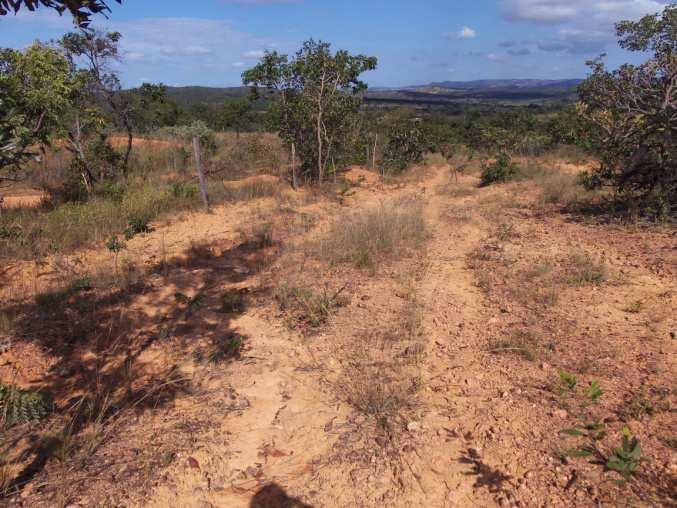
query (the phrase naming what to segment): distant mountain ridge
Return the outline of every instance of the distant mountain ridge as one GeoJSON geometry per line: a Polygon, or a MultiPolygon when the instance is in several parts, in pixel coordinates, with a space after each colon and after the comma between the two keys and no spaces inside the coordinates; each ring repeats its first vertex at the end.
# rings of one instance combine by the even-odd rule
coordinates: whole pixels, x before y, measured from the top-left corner
{"type": "Polygon", "coordinates": [[[581,79],[564,79],[560,80],[544,79],[499,79],[497,80],[452,81],[434,82],[428,85],[409,87],[415,89],[430,87],[437,88],[468,90],[480,90],[513,88],[527,90],[550,88],[574,89],[584,81],[581,79]]]}
{"type": "MultiPolygon", "coordinates": [[[[455,105],[483,103],[540,104],[547,102],[570,102],[575,100],[577,87],[583,80],[579,79],[545,80],[541,79],[499,79],[495,80],[453,81],[434,82],[426,85],[387,88],[383,87],[372,87],[365,93],[367,103],[380,104],[443,107],[455,105]]],[[[230,98],[247,97],[251,91],[247,86],[232,87],[216,87],[194,86],[177,87],[167,86],[167,97],[183,106],[188,106],[199,103],[208,103],[213,104],[222,103],[230,98]]]]}

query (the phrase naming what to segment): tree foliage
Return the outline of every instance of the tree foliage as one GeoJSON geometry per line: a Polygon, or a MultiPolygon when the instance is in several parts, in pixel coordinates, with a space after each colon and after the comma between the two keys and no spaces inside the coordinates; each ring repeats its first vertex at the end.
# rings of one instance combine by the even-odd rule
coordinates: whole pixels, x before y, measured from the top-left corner
{"type": "Polygon", "coordinates": [[[123,90],[119,76],[113,65],[120,60],[119,42],[123,36],[118,32],[102,32],[90,30],[81,30],[64,35],[59,43],[74,68],[80,70],[80,75],[85,77],[90,98],[96,102],[100,110],[108,112],[115,127],[125,132],[127,136],[127,141],[125,150],[121,160],[122,173],[126,174],[128,169],[130,156],[133,144],[132,105],[131,95],[123,90]]]}
{"type": "Polygon", "coordinates": [[[651,52],[653,56],[641,65],[626,64],[615,70],[609,72],[600,58],[588,63],[593,73],[579,88],[579,111],[583,119],[592,125],[591,144],[601,163],[598,169],[586,175],[584,181],[590,187],[612,186],[618,192],[640,200],[645,204],[651,205],[659,215],[674,213],[677,199],[677,4],[671,4],[660,14],[646,16],[637,21],[624,21],[615,25],[620,46],[631,51],[651,52]]]}
{"type": "Polygon", "coordinates": [[[0,50],[0,183],[15,180],[21,165],[31,158],[36,156],[36,145],[48,145],[59,127],[77,87],[77,82],[71,74],[69,63],[57,50],[36,42],[24,51],[8,49],[0,50]]]}
{"type": "MultiPolygon", "coordinates": [[[[54,9],[60,14],[67,11],[72,15],[76,24],[81,27],[89,27],[90,19],[93,14],[104,13],[111,10],[107,4],[107,0],[0,0],[0,16],[9,14],[11,12],[17,13],[23,6],[30,11],[34,11],[41,6],[54,9]]],[[[121,5],[122,0],[113,0],[121,5]]]]}
{"type": "Polygon", "coordinates": [[[220,123],[222,128],[227,129],[234,129],[238,138],[241,131],[250,127],[253,122],[253,108],[252,101],[245,98],[230,98],[223,103],[220,118],[220,123]]]}
{"type": "Polygon", "coordinates": [[[272,93],[274,101],[271,111],[275,126],[283,140],[289,145],[293,143],[302,160],[302,170],[309,177],[321,183],[325,177],[329,163],[336,160],[345,146],[345,137],[362,101],[359,93],[365,91],[368,85],[359,79],[362,73],[376,68],[377,58],[361,55],[353,56],[343,49],[332,54],[330,44],[312,39],[305,42],[293,58],[274,52],[267,52],[257,66],[243,73],[243,84],[252,85],[255,95],[261,87],[272,93]]]}

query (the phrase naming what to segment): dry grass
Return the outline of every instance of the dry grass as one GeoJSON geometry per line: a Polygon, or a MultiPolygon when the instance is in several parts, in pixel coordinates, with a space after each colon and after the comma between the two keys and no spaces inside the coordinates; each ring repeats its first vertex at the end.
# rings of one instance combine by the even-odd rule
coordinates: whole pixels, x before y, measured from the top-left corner
{"type": "Polygon", "coordinates": [[[334,291],[325,286],[322,292],[317,292],[310,288],[292,287],[283,284],[275,291],[275,298],[290,327],[298,330],[306,334],[310,334],[326,324],[337,309],[347,304],[349,300],[343,295],[344,287],[334,291]]]}
{"type": "Polygon", "coordinates": [[[408,386],[401,380],[394,379],[385,369],[374,366],[361,366],[353,369],[347,377],[345,388],[348,401],[354,408],[364,415],[374,418],[379,427],[386,430],[391,430],[404,421],[406,412],[413,407],[417,389],[413,382],[408,386]]]}
{"type": "Polygon", "coordinates": [[[310,248],[318,258],[334,264],[341,263],[351,263],[360,268],[367,268],[375,272],[377,264],[384,259],[396,259],[406,255],[423,244],[428,235],[421,202],[413,199],[404,199],[390,202],[358,211],[336,221],[322,238],[310,248]]]}
{"type": "Polygon", "coordinates": [[[575,175],[560,172],[550,174],[538,179],[537,182],[541,189],[543,202],[547,204],[553,204],[567,206],[574,204],[581,199],[587,194],[585,190],[578,185],[575,175]]]}
{"type": "Polygon", "coordinates": [[[528,330],[515,330],[508,338],[504,339],[496,340],[490,343],[488,347],[488,352],[495,354],[514,354],[531,361],[535,360],[537,356],[536,350],[537,346],[537,342],[532,333],[528,330]]]}
{"type": "Polygon", "coordinates": [[[573,285],[584,285],[588,284],[597,285],[606,281],[608,277],[608,270],[604,262],[594,259],[590,254],[583,252],[576,252],[569,257],[569,267],[567,281],[573,285]]]}

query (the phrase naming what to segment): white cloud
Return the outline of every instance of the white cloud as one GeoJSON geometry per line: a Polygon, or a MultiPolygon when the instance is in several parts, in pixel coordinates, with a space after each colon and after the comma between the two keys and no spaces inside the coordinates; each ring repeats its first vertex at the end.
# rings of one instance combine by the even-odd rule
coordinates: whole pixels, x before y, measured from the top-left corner
{"type": "Polygon", "coordinates": [[[524,21],[536,23],[555,23],[589,21],[612,23],[621,19],[635,19],[647,13],[654,13],[662,10],[669,0],[502,0],[501,4],[503,16],[510,21],[524,21]]]}
{"type": "Polygon", "coordinates": [[[502,15],[509,21],[527,22],[534,24],[559,26],[550,37],[537,41],[535,45],[540,51],[580,55],[594,55],[603,52],[606,47],[615,43],[614,23],[624,19],[637,19],[642,16],[662,11],[668,0],[501,0],[502,15]]]}
{"type": "Polygon", "coordinates": [[[249,59],[258,59],[262,58],[265,54],[266,53],[262,50],[249,50],[251,51],[247,51],[242,54],[242,58],[249,59]]]}
{"type": "Polygon", "coordinates": [[[234,62],[233,64],[232,62],[232,67],[237,68],[241,68],[245,66],[246,64],[243,62],[234,62]]]}
{"type": "Polygon", "coordinates": [[[463,26],[460,31],[455,35],[459,39],[470,39],[474,38],[478,35],[477,34],[475,30],[467,26],[463,26]]]}

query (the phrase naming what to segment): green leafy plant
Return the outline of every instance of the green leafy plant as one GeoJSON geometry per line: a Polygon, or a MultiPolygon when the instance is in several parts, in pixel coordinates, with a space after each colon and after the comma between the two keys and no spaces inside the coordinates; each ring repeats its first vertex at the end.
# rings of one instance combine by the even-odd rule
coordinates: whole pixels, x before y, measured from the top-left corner
{"type": "Polygon", "coordinates": [[[623,427],[623,431],[621,446],[615,450],[613,455],[607,460],[606,465],[607,469],[614,471],[621,475],[625,481],[629,480],[635,473],[641,462],[644,460],[641,455],[642,451],[641,445],[638,439],[632,433],[628,427],[623,427]]]}
{"type": "Polygon", "coordinates": [[[126,247],[125,243],[119,240],[117,236],[113,236],[107,241],[106,245],[107,249],[111,252],[116,253],[116,254],[120,252],[126,247]]]}
{"type": "Polygon", "coordinates": [[[134,212],[128,216],[128,226],[124,233],[127,240],[129,240],[138,234],[151,232],[149,224],[151,218],[149,214],[141,212],[134,212]]]}
{"type": "Polygon", "coordinates": [[[584,438],[585,443],[576,447],[567,450],[566,455],[573,457],[585,457],[597,455],[601,455],[597,446],[597,443],[606,437],[607,433],[603,423],[591,422],[565,429],[559,432],[570,436],[584,438]]]}
{"type": "Polygon", "coordinates": [[[8,385],[0,382],[0,424],[5,428],[18,424],[27,423],[34,423],[38,422],[46,416],[51,410],[51,401],[47,396],[39,392],[19,389],[16,385],[8,385]]]}
{"type": "Polygon", "coordinates": [[[593,403],[597,403],[599,399],[602,395],[604,393],[601,388],[598,381],[592,381],[589,386],[586,394],[590,399],[593,403]]]}
{"type": "Polygon", "coordinates": [[[517,175],[517,167],[511,160],[510,156],[504,153],[500,153],[494,162],[484,167],[481,176],[481,186],[486,186],[495,183],[503,183],[511,180],[517,175]]]}
{"type": "Polygon", "coordinates": [[[562,385],[568,390],[572,392],[577,388],[578,381],[575,375],[564,371],[559,371],[559,378],[562,385]]]}

